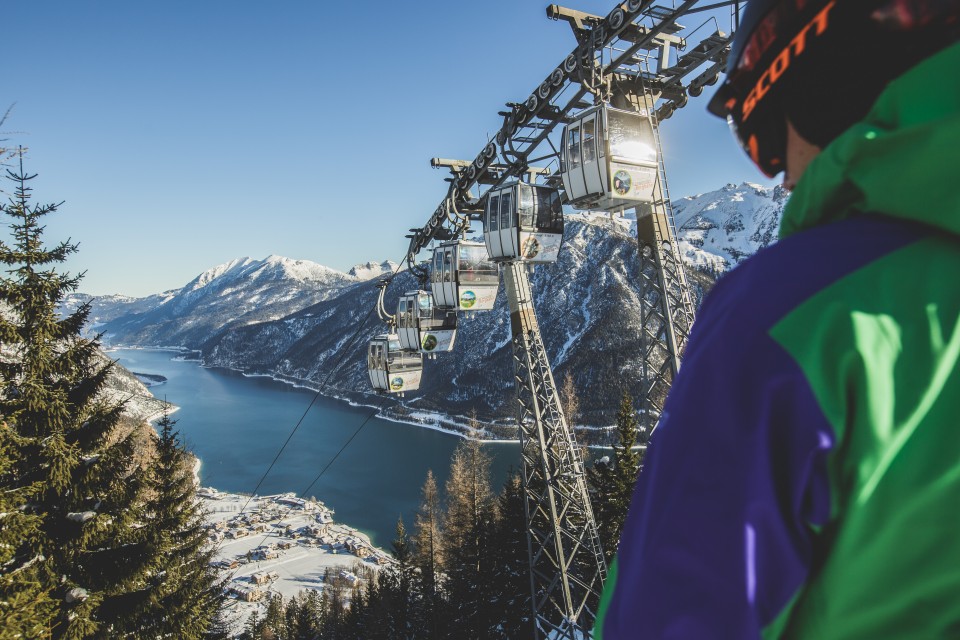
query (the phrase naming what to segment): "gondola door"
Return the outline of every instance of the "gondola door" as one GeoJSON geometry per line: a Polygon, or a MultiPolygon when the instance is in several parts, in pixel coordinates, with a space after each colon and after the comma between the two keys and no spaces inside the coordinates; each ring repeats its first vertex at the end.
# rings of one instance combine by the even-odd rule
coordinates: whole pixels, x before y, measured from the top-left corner
{"type": "Polygon", "coordinates": [[[564,140],[565,166],[564,176],[568,178],[569,183],[564,186],[569,191],[571,200],[584,197],[587,193],[586,182],[584,178],[581,150],[581,142],[580,138],[581,128],[578,124],[566,129],[566,140],[564,140]]]}
{"type": "Polygon", "coordinates": [[[500,194],[499,210],[500,244],[502,253],[499,255],[508,256],[515,256],[519,255],[519,235],[515,218],[514,203],[516,187],[503,190],[500,194]]]}
{"type": "Polygon", "coordinates": [[[500,198],[499,193],[496,193],[488,198],[486,210],[486,218],[484,228],[484,235],[487,246],[488,254],[493,258],[497,258],[504,255],[500,237],[500,215],[499,206],[500,198]]]}
{"type": "Polygon", "coordinates": [[[602,141],[598,139],[597,132],[602,130],[602,122],[600,121],[601,111],[595,111],[593,114],[583,119],[580,126],[581,142],[581,155],[584,183],[584,194],[598,194],[603,193],[607,178],[605,158],[597,152],[605,145],[597,143],[602,141]]]}

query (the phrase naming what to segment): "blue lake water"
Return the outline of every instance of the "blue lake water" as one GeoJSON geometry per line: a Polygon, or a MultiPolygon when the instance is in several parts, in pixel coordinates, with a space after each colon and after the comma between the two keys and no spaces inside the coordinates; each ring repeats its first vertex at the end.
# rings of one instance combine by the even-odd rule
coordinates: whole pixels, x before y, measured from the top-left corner
{"type": "MultiPolygon", "coordinates": [[[[451,454],[462,439],[437,431],[372,417],[332,465],[331,460],[374,410],[322,397],[318,398],[257,493],[262,495],[284,492],[302,494],[329,463],[329,467],[305,495],[314,496],[334,509],[338,521],[368,533],[376,545],[387,548],[394,536],[397,517],[402,516],[409,532],[413,527],[413,517],[420,500],[420,492],[428,470],[432,470],[441,489],[448,475],[451,454]]],[[[108,354],[133,372],[166,376],[167,381],[150,389],[156,396],[180,407],[173,415],[185,444],[202,460],[201,480],[204,485],[230,492],[251,493],[316,393],[261,377],[247,377],[229,370],[204,368],[193,362],[174,360],[174,352],[139,350],[114,350],[108,354]]],[[[494,490],[498,492],[511,468],[520,467],[520,451],[517,443],[494,443],[486,446],[493,458],[492,479],[494,490]]]]}

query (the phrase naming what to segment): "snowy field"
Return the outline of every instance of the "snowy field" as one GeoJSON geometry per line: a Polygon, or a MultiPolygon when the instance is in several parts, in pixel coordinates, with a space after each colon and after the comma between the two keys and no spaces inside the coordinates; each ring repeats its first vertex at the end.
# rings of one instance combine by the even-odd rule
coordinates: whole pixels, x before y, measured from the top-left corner
{"type": "Polygon", "coordinates": [[[333,520],[333,511],[320,502],[303,500],[289,494],[251,498],[233,494],[221,493],[214,489],[202,488],[198,493],[207,512],[208,536],[218,546],[214,562],[229,577],[227,610],[231,628],[238,634],[250,614],[257,609],[263,615],[270,597],[277,593],[287,599],[305,589],[321,590],[329,586],[323,579],[328,570],[339,583],[359,587],[362,582],[360,567],[377,568],[393,561],[390,554],[373,546],[368,536],[333,520]]]}

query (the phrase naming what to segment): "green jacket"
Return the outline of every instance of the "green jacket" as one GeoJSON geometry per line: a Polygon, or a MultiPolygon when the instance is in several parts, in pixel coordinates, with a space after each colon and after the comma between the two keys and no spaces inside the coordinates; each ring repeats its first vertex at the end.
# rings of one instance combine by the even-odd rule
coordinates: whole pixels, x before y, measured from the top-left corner
{"type": "Polygon", "coordinates": [[[960,638],[960,44],[922,62],[888,86],[866,118],[836,139],[810,164],[785,209],[780,242],[754,256],[721,279],[700,310],[683,363],[653,439],[602,600],[595,636],[613,638],[960,638]]]}

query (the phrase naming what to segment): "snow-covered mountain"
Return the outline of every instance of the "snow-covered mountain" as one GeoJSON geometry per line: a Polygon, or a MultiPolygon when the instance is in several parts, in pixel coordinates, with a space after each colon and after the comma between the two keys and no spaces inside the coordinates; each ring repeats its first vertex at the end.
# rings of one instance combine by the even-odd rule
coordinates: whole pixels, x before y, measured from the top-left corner
{"type": "Polygon", "coordinates": [[[98,330],[104,332],[106,341],[112,344],[148,346],[192,346],[203,342],[216,333],[229,327],[274,320],[336,294],[345,286],[358,282],[357,278],[313,262],[270,255],[265,259],[240,258],[207,270],[180,289],[137,301],[111,305],[102,298],[93,299],[98,330]]]}
{"type": "Polygon", "coordinates": [[[397,270],[398,264],[389,260],[387,260],[379,263],[372,261],[356,265],[349,270],[348,274],[360,280],[370,280],[384,276],[389,276],[397,270]]]}
{"type": "Polygon", "coordinates": [[[782,212],[789,193],[780,186],[769,188],[751,183],[743,183],[739,185],[729,184],[719,190],[700,195],[683,198],[673,202],[675,220],[681,240],[681,247],[688,264],[721,273],[775,240],[782,212]]]}
{"type": "MultiPolygon", "coordinates": [[[[391,263],[359,265],[347,275],[315,265],[271,257],[264,261],[240,259],[209,270],[149,311],[115,318],[102,326],[110,340],[127,344],[181,346],[200,351],[203,362],[315,385],[332,384],[327,392],[369,402],[371,398],[365,367],[365,346],[370,337],[385,330],[375,315],[376,277],[397,267],[391,263]]],[[[610,424],[624,384],[636,396],[640,395],[639,279],[635,221],[588,213],[568,216],[563,250],[557,263],[537,266],[532,273],[538,316],[557,381],[570,374],[580,394],[582,424],[610,424]]],[[[421,392],[387,400],[388,412],[398,416],[424,411],[463,416],[475,411],[482,420],[510,423],[516,410],[507,306],[502,286],[496,310],[462,317],[455,351],[427,361],[421,392]]],[[[674,201],[676,223],[696,299],[711,286],[715,276],[774,240],[786,195],[781,189],[745,183],[674,201]]],[[[412,275],[400,271],[387,290],[386,301],[389,308],[401,293],[418,287],[412,275]]]]}

